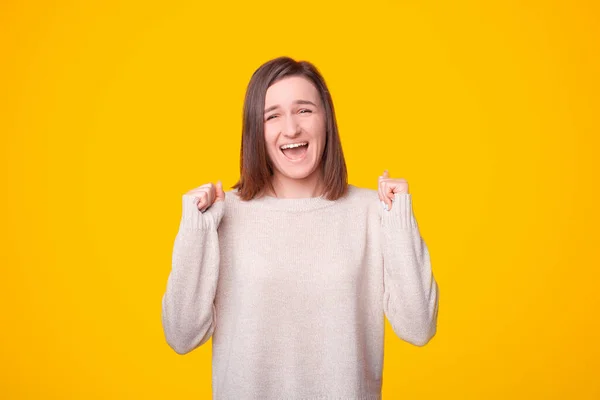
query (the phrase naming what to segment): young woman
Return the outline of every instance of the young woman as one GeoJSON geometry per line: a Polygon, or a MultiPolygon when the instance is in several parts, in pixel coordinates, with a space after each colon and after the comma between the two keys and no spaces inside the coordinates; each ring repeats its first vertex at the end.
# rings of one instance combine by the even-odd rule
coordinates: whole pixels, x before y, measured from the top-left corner
{"type": "Polygon", "coordinates": [[[260,66],[251,77],[245,98],[241,152],[241,177],[232,190],[224,193],[221,182],[205,184],[183,195],[182,216],[173,249],[172,267],[162,301],[162,322],[167,342],[176,353],[187,354],[212,338],[213,399],[381,399],[385,315],[399,338],[418,346],[424,346],[436,333],[439,289],[432,273],[428,248],[419,233],[406,180],[389,178],[387,171],[378,179],[378,191],[347,184],[347,173],[331,97],[324,80],[313,64],[281,56],[260,66]]]}

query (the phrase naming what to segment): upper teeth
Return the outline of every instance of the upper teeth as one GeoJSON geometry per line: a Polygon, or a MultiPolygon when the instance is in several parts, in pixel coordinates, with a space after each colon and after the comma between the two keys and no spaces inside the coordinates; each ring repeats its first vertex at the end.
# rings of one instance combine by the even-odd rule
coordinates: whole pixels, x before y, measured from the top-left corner
{"type": "Polygon", "coordinates": [[[281,146],[282,151],[284,149],[293,148],[306,145],[309,144],[306,142],[301,142],[303,143],[288,144],[281,146]]]}

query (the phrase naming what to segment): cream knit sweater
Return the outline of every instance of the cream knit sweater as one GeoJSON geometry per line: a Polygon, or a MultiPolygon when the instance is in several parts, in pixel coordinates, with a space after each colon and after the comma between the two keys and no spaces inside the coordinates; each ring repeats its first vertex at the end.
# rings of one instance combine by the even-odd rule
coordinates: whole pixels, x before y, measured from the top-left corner
{"type": "Polygon", "coordinates": [[[288,199],[270,197],[241,201],[234,190],[226,192],[225,201],[215,203],[202,214],[195,205],[193,196],[184,195],[181,221],[174,243],[171,268],[162,302],[162,323],[167,343],[177,354],[186,354],[212,338],[212,391],[214,400],[277,399],[295,400],[354,399],[381,399],[384,346],[384,315],[398,337],[417,346],[424,346],[436,333],[439,289],[432,273],[428,248],[421,236],[413,213],[411,194],[396,194],[391,211],[383,210],[377,191],[349,185],[347,195],[333,202],[323,197],[288,199]]]}

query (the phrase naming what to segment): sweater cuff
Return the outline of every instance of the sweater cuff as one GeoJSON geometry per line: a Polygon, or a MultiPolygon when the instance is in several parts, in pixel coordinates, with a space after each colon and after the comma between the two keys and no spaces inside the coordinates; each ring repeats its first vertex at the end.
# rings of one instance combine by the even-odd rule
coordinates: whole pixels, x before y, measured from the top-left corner
{"type": "Polygon", "coordinates": [[[182,214],[180,222],[180,230],[193,231],[202,231],[210,229],[217,229],[224,214],[224,201],[219,201],[215,202],[203,212],[198,209],[197,205],[199,198],[192,195],[182,195],[182,214]]]}
{"type": "Polygon", "coordinates": [[[390,211],[382,210],[382,225],[405,230],[418,230],[418,225],[412,209],[412,197],[410,193],[398,193],[394,195],[394,200],[390,211]]]}

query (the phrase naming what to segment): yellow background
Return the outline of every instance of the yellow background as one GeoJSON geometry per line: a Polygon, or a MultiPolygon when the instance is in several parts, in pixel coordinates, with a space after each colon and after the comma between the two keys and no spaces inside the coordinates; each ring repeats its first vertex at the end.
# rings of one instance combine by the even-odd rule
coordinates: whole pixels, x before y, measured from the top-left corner
{"type": "Polygon", "coordinates": [[[599,8],[594,1],[482,2],[371,1],[358,3],[338,2],[218,2],[3,1],[0,7],[0,109],[2,202],[0,398],[139,398],[211,398],[211,342],[182,358],[167,347],[160,322],[161,301],[170,269],[172,247],[181,214],[181,195],[194,187],[220,178],[228,190],[238,177],[242,101],[251,74],[261,63],[280,55],[309,60],[321,70],[332,92],[352,184],[374,188],[383,169],[408,180],[421,232],[430,249],[434,274],[441,288],[438,333],[427,346],[419,348],[397,339],[386,321],[383,399],[585,399],[600,398],[598,207],[598,167],[600,39],[599,8]]]}

